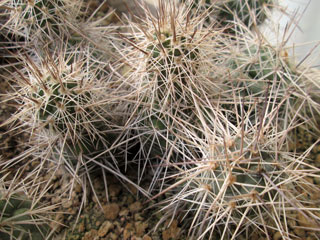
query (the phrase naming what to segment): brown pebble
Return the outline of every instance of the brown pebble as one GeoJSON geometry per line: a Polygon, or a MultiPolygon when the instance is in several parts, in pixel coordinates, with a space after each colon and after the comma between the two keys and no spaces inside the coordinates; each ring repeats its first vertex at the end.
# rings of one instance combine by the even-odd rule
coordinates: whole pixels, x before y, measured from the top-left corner
{"type": "Polygon", "coordinates": [[[105,189],[104,182],[102,181],[98,178],[96,178],[95,180],[94,178],[93,186],[94,184],[94,189],[98,190],[102,190],[105,189]]]}
{"type": "Polygon", "coordinates": [[[122,234],[123,230],[123,228],[121,223],[117,221],[116,221],[112,223],[114,224],[114,226],[113,233],[117,234],[119,236],[122,234]]]}
{"type": "Polygon", "coordinates": [[[78,231],[79,233],[83,233],[85,231],[85,227],[84,222],[80,222],[78,226],[78,231]]]}
{"type": "Polygon", "coordinates": [[[140,213],[135,213],[134,216],[134,220],[136,221],[140,221],[144,220],[140,213]]]}
{"type": "Polygon", "coordinates": [[[123,234],[123,239],[125,240],[130,239],[130,238],[133,234],[134,228],[132,224],[133,223],[127,223],[124,229],[123,234]]]}
{"type": "Polygon", "coordinates": [[[138,201],[135,202],[131,204],[130,204],[129,208],[131,213],[137,212],[142,209],[142,203],[138,201]]]}
{"type": "Polygon", "coordinates": [[[97,234],[97,230],[94,229],[90,230],[91,231],[85,233],[85,234],[82,238],[82,240],[97,240],[98,238],[97,234]]]}
{"type": "Polygon", "coordinates": [[[110,240],[108,239],[113,240],[118,240],[119,239],[117,234],[113,233],[109,233],[106,238],[106,239],[110,240]]]}
{"type": "Polygon", "coordinates": [[[320,226],[314,221],[315,220],[311,218],[307,218],[300,212],[299,211],[297,221],[299,224],[301,226],[309,228],[316,228],[316,229],[320,226]]]}
{"type": "MultiPolygon", "coordinates": [[[[177,239],[180,233],[180,231],[181,229],[177,227],[178,223],[177,220],[173,220],[170,225],[166,230],[162,231],[162,239],[164,240],[177,239]]],[[[168,221],[166,225],[170,224],[169,223],[168,221]]]]}
{"type": "Polygon", "coordinates": [[[113,224],[109,221],[105,221],[101,226],[98,231],[98,236],[100,237],[104,237],[109,231],[109,230],[113,228],[113,224]]]}
{"type": "Polygon", "coordinates": [[[140,237],[146,232],[144,231],[148,228],[148,224],[147,222],[143,222],[137,221],[139,222],[135,222],[135,224],[136,236],[140,237]]]}
{"type": "Polygon", "coordinates": [[[152,238],[150,236],[146,235],[144,235],[142,239],[143,240],[152,240],[152,238]]]}
{"type": "Polygon", "coordinates": [[[137,193],[137,188],[133,185],[129,184],[128,189],[129,187],[130,192],[134,195],[138,194],[137,193]]]}
{"type": "Polygon", "coordinates": [[[303,239],[305,239],[305,230],[297,227],[295,228],[293,229],[295,230],[293,230],[295,234],[303,239]]]}
{"type": "Polygon", "coordinates": [[[104,214],[107,220],[115,220],[117,217],[119,213],[120,209],[119,205],[115,203],[110,203],[112,204],[107,204],[103,206],[103,208],[104,214]]]}
{"type": "Polygon", "coordinates": [[[280,232],[276,232],[273,236],[273,240],[281,240],[282,238],[282,236],[280,232]]]}
{"type": "Polygon", "coordinates": [[[320,164],[320,153],[318,154],[317,155],[315,159],[315,163],[317,164],[320,164]]]}
{"type": "Polygon", "coordinates": [[[128,216],[129,214],[129,210],[127,209],[123,209],[119,212],[119,216],[124,217],[128,216]]]}
{"type": "Polygon", "coordinates": [[[293,229],[295,228],[297,224],[295,220],[293,219],[288,219],[287,222],[288,222],[288,226],[293,229]]]}
{"type": "Polygon", "coordinates": [[[81,185],[80,184],[76,184],[74,188],[74,191],[77,193],[79,193],[83,192],[83,189],[81,185]]]}
{"type": "Polygon", "coordinates": [[[63,208],[69,208],[73,205],[73,201],[69,200],[67,200],[67,199],[63,201],[62,204],[63,208]]]}

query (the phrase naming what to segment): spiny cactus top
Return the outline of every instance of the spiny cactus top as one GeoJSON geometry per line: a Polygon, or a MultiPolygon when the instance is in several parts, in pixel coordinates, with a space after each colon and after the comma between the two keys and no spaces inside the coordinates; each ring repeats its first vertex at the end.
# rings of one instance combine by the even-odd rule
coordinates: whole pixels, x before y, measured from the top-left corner
{"type": "Polygon", "coordinates": [[[10,16],[7,23],[5,25],[5,29],[11,34],[30,40],[35,39],[35,35],[39,37],[39,33],[46,37],[55,35],[59,35],[60,30],[62,30],[62,20],[60,17],[59,12],[65,5],[64,1],[60,0],[30,0],[26,1],[18,0],[13,0],[8,2],[5,6],[12,10],[7,12],[10,16]]]}

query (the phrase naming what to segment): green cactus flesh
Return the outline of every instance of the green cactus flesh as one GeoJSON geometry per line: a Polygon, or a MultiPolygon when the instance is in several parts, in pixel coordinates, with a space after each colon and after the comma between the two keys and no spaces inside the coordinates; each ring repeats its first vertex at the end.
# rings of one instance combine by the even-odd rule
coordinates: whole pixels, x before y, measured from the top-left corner
{"type": "Polygon", "coordinates": [[[49,230],[47,225],[43,223],[36,223],[38,217],[32,213],[32,202],[25,197],[21,194],[14,194],[10,196],[4,196],[4,190],[0,196],[0,239],[5,240],[17,239],[26,240],[40,240],[44,239],[46,234],[49,230]]]}

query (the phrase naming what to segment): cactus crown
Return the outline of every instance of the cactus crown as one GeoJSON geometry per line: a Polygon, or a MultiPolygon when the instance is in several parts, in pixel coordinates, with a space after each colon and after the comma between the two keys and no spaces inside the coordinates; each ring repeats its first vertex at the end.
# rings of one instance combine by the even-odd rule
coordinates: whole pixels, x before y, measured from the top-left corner
{"type": "MultiPolygon", "coordinates": [[[[44,126],[48,129],[53,129],[58,132],[62,133],[66,133],[70,127],[70,125],[74,126],[78,122],[84,120],[78,117],[78,113],[84,109],[90,100],[90,92],[79,93],[82,87],[81,84],[79,87],[79,82],[73,81],[67,81],[63,80],[59,83],[54,83],[50,80],[52,76],[50,76],[37,86],[38,88],[36,92],[32,94],[33,100],[38,103],[40,103],[38,111],[39,120],[48,123],[44,126]]],[[[64,79],[64,76],[61,77],[64,79]]]]}
{"type": "Polygon", "coordinates": [[[16,0],[12,0],[11,3],[11,7],[18,9],[19,17],[12,18],[12,20],[17,21],[12,23],[12,29],[9,28],[8,30],[21,35],[27,39],[35,38],[35,35],[39,35],[39,29],[43,36],[52,36],[53,33],[57,35],[59,34],[62,26],[61,21],[57,13],[64,5],[64,2],[61,0],[30,0],[26,1],[16,0]]]}

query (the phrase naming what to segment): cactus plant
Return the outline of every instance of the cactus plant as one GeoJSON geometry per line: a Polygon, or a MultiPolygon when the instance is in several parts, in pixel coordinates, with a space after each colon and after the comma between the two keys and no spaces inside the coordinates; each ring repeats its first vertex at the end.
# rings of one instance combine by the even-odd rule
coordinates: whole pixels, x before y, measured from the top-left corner
{"type": "Polygon", "coordinates": [[[35,35],[39,37],[39,32],[44,36],[53,36],[59,34],[62,26],[62,22],[58,12],[63,8],[65,4],[64,1],[60,0],[49,1],[45,0],[31,0],[29,1],[16,0],[12,1],[5,1],[3,5],[8,13],[8,20],[3,26],[6,31],[17,38],[21,38],[29,40],[35,39],[35,35]]]}
{"type": "Polygon", "coordinates": [[[35,240],[46,239],[50,239],[49,236],[50,229],[48,223],[51,212],[56,206],[48,206],[44,207],[32,200],[40,201],[35,198],[33,200],[25,194],[26,188],[23,184],[17,183],[17,179],[13,176],[13,180],[9,181],[5,179],[10,175],[8,173],[4,175],[0,174],[1,178],[0,179],[0,238],[4,240],[14,239],[20,239],[25,240],[30,239],[35,240]]]}
{"type": "Polygon", "coordinates": [[[271,10],[270,9],[274,7],[275,1],[273,0],[227,0],[215,1],[207,0],[203,1],[195,0],[180,0],[180,2],[189,6],[194,15],[199,15],[204,17],[206,21],[206,25],[210,25],[217,21],[223,26],[228,26],[229,32],[236,33],[234,27],[236,22],[240,21],[240,23],[249,28],[262,24],[267,18],[267,9],[271,10]]]}
{"type": "Polygon", "coordinates": [[[129,22],[132,30],[131,34],[121,35],[121,38],[127,40],[127,49],[118,52],[126,60],[125,64],[130,67],[126,74],[121,73],[133,87],[134,100],[130,99],[133,111],[130,124],[134,130],[135,137],[140,142],[141,150],[140,159],[148,159],[143,165],[144,167],[156,157],[161,162],[167,157],[174,161],[180,153],[185,151],[180,129],[180,125],[185,123],[191,125],[197,121],[197,111],[202,111],[203,106],[197,107],[194,102],[199,101],[199,96],[204,95],[217,93],[218,89],[201,73],[203,64],[207,59],[206,47],[207,39],[216,38],[215,47],[220,48],[220,40],[217,33],[211,35],[204,31],[196,30],[201,25],[197,19],[187,21],[187,9],[182,6],[177,11],[168,3],[163,2],[163,7],[159,12],[159,20],[155,17],[146,20],[143,25],[129,22]],[[182,24],[187,22],[186,27],[182,24]],[[154,25],[155,21],[159,24],[154,25]]]}
{"type": "Polygon", "coordinates": [[[92,42],[97,46],[97,42],[101,41],[102,35],[95,32],[99,32],[97,26],[106,26],[106,23],[109,23],[112,13],[102,12],[106,10],[106,3],[101,3],[97,9],[92,9],[92,2],[77,0],[72,1],[58,0],[32,0],[28,1],[20,0],[1,1],[0,6],[4,9],[2,13],[4,20],[0,22],[2,31],[1,35],[6,39],[12,43],[19,42],[16,47],[23,45],[25,50],[30,47],[31,49],[50,45],[49,49],[55,49],[60,41],[56,39],[63,39],[68,46],[69,50],[76,49],[80,43],[87,42],[92,42]]]}
{"type": "Polygon", "coordinates": [[[42,222],[37,219],[36,211],[32,210],[32,206],[30,200],[27,200],[22,197],[18,195],[12,195],[9,199],[5,199],[4,196],[1,196],[0,204],[0,208],[2,213],[0,220],[0,224],[1,226],[0,231],[0,235],[1,239],[28,239],[37,240],[44,239],[46,232],[47,234],[48,229],[42,226],[41,227],[42,222]]]}
{"type": "MultiPolygon", "coordinates": [[[[307,183],[305,177],[308,171],[312,175],[320,172],[317,167],[310,167],[304,156],[299,156],[285,151],[285,145],[279,145],[281,136],[274,127],[264,132],[262,137],[258,138],[254,135],[258,126],[245,126],[246,130],[241,130],[241,124],[236,127],[236,132],[242,133],[220,139],[217,135],[206,134],[209,138],[198,139],[194,149],[199,153],[194,156],[194,161],[185,163],[186,169],[182,168],[177,163],[176,168],[181,170],[172,174],[173,180],[168,182],[168,187],[161,192],[166,195],[166,199],[162,201],[164,214],[163,219],[171,218],[182,219],[190,238],[203,239],[219,238],[224,239],[237,239],[241,234],[250,240],[254,234],[263,237],[268,237],[274,229],[280,232],[282,237],[289,237],[291,233],[286,229],[286,222],[293,218],[292,209],[315,224],[320,224],[317,215],[320,209],[311,207],[313,201],[301,195],[300,186],[306,185],[311,188],[319,190],[317,186],[312,183],[307,183]],[[273,135],[278,135],[274,140],[273,135]],[[275,148],[280,150],[275,152],[275,148]]],[[[217,130],[211,129],[215,134],[217,130]]]]}
{"type": "Polygon", "coordinates": [[[47,63],[37,64],[29,56],[26,60],[27,67],[26,70],[27,75],[22,77],[19,83],[21,83],[21,91],[23,98],[24,104],[20,112],[26,116],[30,117],[30,124],[34,129],[40,127],[58,134],[76,149],[86,152],[85,146],[88,144],[90,138],[94,138],[98,137],[102,140],[102,134],[99,134],[98,126],[105,121],[101,115],[102,108],[96,105],[94,101],[98,101],[95,92],[96,89],[94,79],[90,72],[82,72],[83,66],[81,62],[69,64],[61,59],[57,62],[53,62],[48,59],[47,63]]]}
{"type": "MultiPolygon", "coordinates": [[[[17,85],[13,86],[16,90],[16,94],[9,97],[20,103],[17,113],[10,118],[7,123],[20,121],[25,129],[22,131],[28,131],[31,135],[30,142],[25,145],[31,145],[30,154],[43,162],[50,161],[55,162],[56,166],[65,166],[68,172],[72,174],[77,181],[82,181],[80,176],[88,177],[92,169],[97,166],[94,161],[107,168],[119,171],[118,166],[125,164],[123,159],[118,162],[113,154],[115,150],[110,148],[117,137],[117,131],[121,131],[121,122],[109,123],[116,117],[116,113],[112,115],[113,110],[117,107],[115,103],[117,95],[113,95],[113,89],[104,70],[100,69],[101,65],[96,65],[93,57],[87,58],[82,58],[83,55],[77,53],[71,54],[66,58],[64,53],[58,52],[58,56],[50,56],[51,53],[47,52],[47,56],[43,58],[42,53],[29,56],[20,56],[26,66],[21,70],[17,70],[16,81],[17,85]]],[[[29,155],[21,154],[20,160],[26,159],[29,155]]],[[[10,161],[11,165],[16,163],[10,161]]],[[[119,154],[122,150],[117,150],[119,154]]]]}
{"type": "Polygon", "coordinates": [[[235,0],[227,0],[221,2],[217,7],[219,10],[217,14],[217,19],[222,21],[225,24],[235,21],[238,17],[242,23],[249,28],[253,26],[262,24],[266,20],[267,16],[266,9],[273,7],[275,0],[239,0],[241,1],[235,0]]]}

